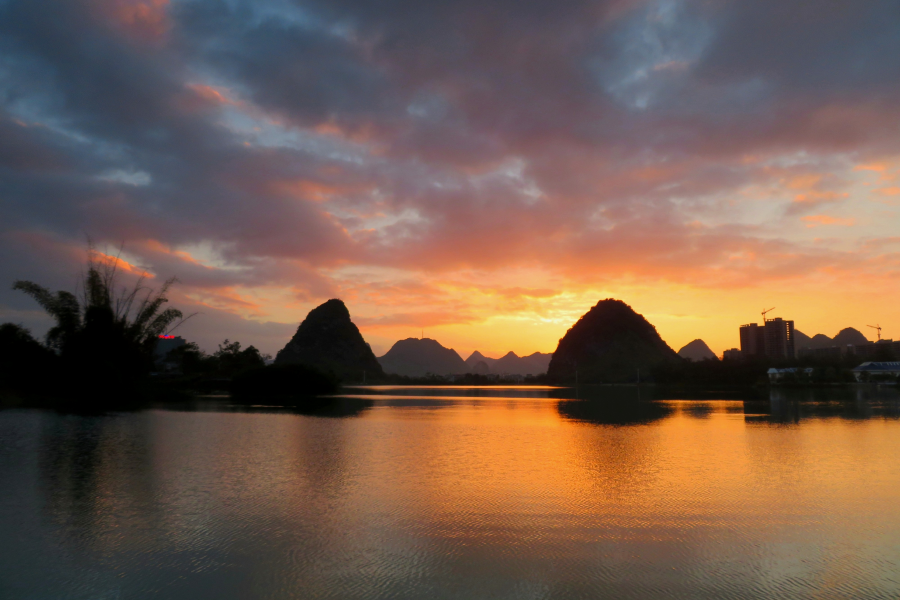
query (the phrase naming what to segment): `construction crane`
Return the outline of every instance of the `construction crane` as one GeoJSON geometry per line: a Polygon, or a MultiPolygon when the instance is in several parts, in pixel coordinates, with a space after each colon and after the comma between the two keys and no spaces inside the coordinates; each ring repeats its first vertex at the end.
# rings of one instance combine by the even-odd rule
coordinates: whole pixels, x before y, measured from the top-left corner
{"type": "Polygon", "coordinates": [[[762,312],[763,322],[764,324],[766,321],[766,315],[767,313],[772,311],[775,310],[775,307],[774,307],[767,310],[763,310],[762,312]]]}
{"type": "Polygon", "coordinates": [[[878,341],[881,341],[881,333],[882,327],[879,325],[874,326],[870,325],[866,325],[869,327],[877,330],[878,341]]]}

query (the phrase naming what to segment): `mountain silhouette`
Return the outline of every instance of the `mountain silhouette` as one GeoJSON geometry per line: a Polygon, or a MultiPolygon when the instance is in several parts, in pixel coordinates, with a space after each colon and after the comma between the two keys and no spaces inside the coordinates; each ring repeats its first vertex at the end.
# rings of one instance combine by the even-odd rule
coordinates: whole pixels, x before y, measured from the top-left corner
{"type": "Polygon", "coordinates": [[[833,340],[827,336],[823,334],[816,334],[810,338],[809,344],[811,348],[820,348],[829,347],[834,345],[833,340]]]}
{"type": "Polygon", "coordinates": [[[477,350],[465,360],[470,372],[477,373],[483,372],[475,370],[479,363],[484,363],[488,368],[488,373],[500,374],[535,375],[546,373],[553,354],[536,352],[524,357],[520,357],[511,351],[499,359],[487,358],[477,350]]]}
{"type": "Polygon", "coordinates": [[[841,346],[848,345],[863,345],[871,342],[862,333],[854,328],[844,328],[833,339],[833,345],[841,346]]]}
{"type": "Polygon", "coordinates": [[[833,339],[823,334],[817,334],[812,337],[806,335],[799,331],[795,331],[795,349],[807,348],[814,349],[833,347],[835,346],[860,345],[870,343],[868,339],[859,331],[852,327],[842,329],[833,339]]]}
{"type": "Polygon", "coordinates": [[[560,341],[549,366],[548,375],[551,379],[562,382],[573,381],[577,375],[580,383],[616,383],[636,381],[638,369],[645,377],[649,375],[651,368],[667,363],[676,363],[682,360],[661,338],[653,325],[624,302],[612,298],[600,301],[576,322],[560,341]]]}
{"type": "Polygon", "coordinates": [[[395,343],[387,353],[377,359],[385,372],[414,377],[420,377],[429,374],[441,375],[466,373],[469,369],[466,364],[455,350],[443,347],[440,343],[432,339],[409,338],[395,343]]]}
{"type": "Polygon", "coordinates": [[[682,358],[693,361],[698,361],[710,359],[716,359],[717,357],[703,340],[699,339],[695,339],[680,349],[677,354],[682,358]]]}
{"type": "Polygon", "coordinates": [[[469,369],[474,369],[478,363],[483,363],[489,368],[491,363],[495,361],[496,359],[486,357],[477,350],[464,360],[469,369]]]}
{"type": "Polygon", "coordinates": [[[795,349],[808,348],[811,340],[811,338],[799,330],[795,329],[794,334],[794,343],[795,349]]]}
{"type": "Polygon", "coordinates": [[[481,375],[485,375],[490,374],[490,368],[485,361],[481,360],[476,362],[473,366],[468,367],[470,373],[481,375]]]}
{"type": "Polygon", "coordinates": [[[383,370],[368,344],[364,340],[358,329],[351,321],[349,311],[340,299],[331,299],[311,311],[299,326],[296,333],[283,349],[276,354],[275,364],[306,364],[334,374],[344,381],[361,381],[365,378],[374,379],[383,376],[383,370]]]}

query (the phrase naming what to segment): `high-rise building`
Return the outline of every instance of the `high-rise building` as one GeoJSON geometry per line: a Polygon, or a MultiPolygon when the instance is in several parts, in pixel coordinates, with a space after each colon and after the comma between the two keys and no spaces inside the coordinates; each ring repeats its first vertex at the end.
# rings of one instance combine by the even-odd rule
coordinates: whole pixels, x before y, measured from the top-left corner
{"type": "Polygon", "coordinates": [[[741,357],[794,358],[794,322],[790,320],[784,320],[779,318],[765,320],[764,325],[754,323],[740,326],[741,357]]]}
{"type": "Polygon", "coordinates": [[[746,358],[765,355],[765,329],[757,324],[753,323],[740,326],[740,346],[741,356],[746,358]]]}
{"type": "Polygon", "coordinates": [[[794,358],[794,322],[791,320],[784,320],[780,318],[774,318],[776,319],[766,320],[764,328],[765,334],[765,355],[770,358],[794,358]]]}

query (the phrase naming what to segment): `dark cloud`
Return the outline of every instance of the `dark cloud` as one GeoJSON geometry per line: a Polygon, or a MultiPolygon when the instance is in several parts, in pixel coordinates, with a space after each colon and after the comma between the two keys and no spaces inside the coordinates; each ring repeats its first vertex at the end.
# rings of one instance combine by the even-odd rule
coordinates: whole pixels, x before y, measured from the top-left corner
{"type": "Polygon", "coordinates": [[[370,60],[361,46],[319,23],[291,20],[276,14],[255,16],[249,5],[231,9],[225,2],[189,3],[180,9],[182,43],[218,73],[246,89],[254,102],[305,125],[314,125],[335,118],[360,124],[360,120],[386,114],[400,105],[391,98],[393,91],[386,73],[370,60]]]}
{"type": "Polygon", "coordinates": [[[892,0],[825,0],[813,3],[762,0],[758,2],[726,2],[717,13],[715,36],[707,48],[697,70],[698,77],[715,81],[744,81],[758,78],[774,83],[778,95],[789,97],[801,94],[825,100],[836,95],[870,100],[882,94],[895,95],[900,89],[900,28],[900,7],[892,0]]]}
{"type": "Polygon", "coordinates": [[[36,131],[20,121],[12,120],[8,115],[0,113],[0,139],[5,140],[0,149],[0,168],[10,175],[29,173],[37,173],[42,175],[63,170],[69,166],[66,156],[55,148],[53,142],[46,133],[40,128],[36,131]]]}
{"type": "MultiPolygon", "coordinates": [[[[215,124],[210,114],[181,107],[191,94],[185,58],[168,49],[136,43],[104,23],[103,3],[71,2],[55,10],[56,2],[8,3],[1,18],[6,45],[41,66],[20,77],[47,80],[42,87],[32,82],[34,118],[40,127],[54,127],[58,137],[73,137],[81,142],[72,150],[82,155],[78,172],[54,179],[42,175],[14,180],[13,203],[19,202],[26,213],[45,205],[40,218],[57,232],[90,231],[101,239],[154,238],[183,243],[198,239],[218,239],[239,245],[243,251],[255,254],[335,256],[344,240],[334,221],[310,204],[265,193],[269,178],[295,176],[316,159],[299,152],[269,152],[264,149],[243,147],[235,136],[215,124]]],[[[9,150],[19,161],[31,159],[15,147],[9,150]]],[[[15,108],[26,104],[18,97],[15,108]]]]}

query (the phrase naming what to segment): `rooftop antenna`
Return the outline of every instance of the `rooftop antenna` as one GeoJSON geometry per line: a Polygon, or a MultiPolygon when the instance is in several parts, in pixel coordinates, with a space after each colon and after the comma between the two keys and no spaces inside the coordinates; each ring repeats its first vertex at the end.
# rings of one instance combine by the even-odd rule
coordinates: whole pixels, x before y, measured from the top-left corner
{"type": "Polygon", "coordinates": [[[775,310],[775,307],[774,307],[767,310],[763,310],[762,312],[763,322],[764,323],[767,321],[766,316],[767,313],[772,311],[775,310]]]}
{"type": "Polygon", "coordinates": [[[871,326],[873,325],[866,325],[869,327],[877,330],[878,341],[881,341],[881,333],[882,327],[879,325],[871,326]]]}

